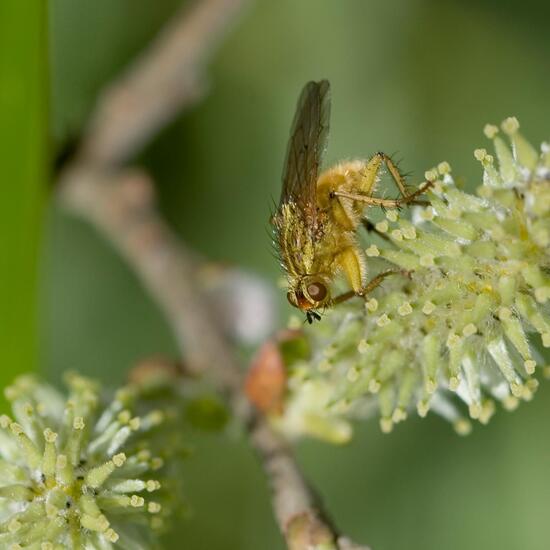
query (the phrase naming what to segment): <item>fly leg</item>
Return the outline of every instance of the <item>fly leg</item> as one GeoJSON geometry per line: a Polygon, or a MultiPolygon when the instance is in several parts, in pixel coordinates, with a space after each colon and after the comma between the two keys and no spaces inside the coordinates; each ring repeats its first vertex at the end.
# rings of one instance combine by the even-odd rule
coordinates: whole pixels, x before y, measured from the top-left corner
{"type": "Polygon", "coordinates": [[[358,292],[351,290],[336,297],[331,301],[331,305],[335,305],[346,301],[356,296],[359,296],[364,298],[380,285],[385,278],[394,274],[399,274],[407,276],[410,276],[409,272],[397,269],[389,269],[382,272],[369,281],[365,287],[358,292]]]}
{"type": "Polygon", "coordinates": [[[373,206],[379,206],[389,208],[396,208],[406,204],[428,204],[424,201],[420,201],[416,200],[418,196],[422,194],[432,186],[434,182],[428,182],[416,191],[409,193],[406,186],[405,181],[397,166],[387,154],[380,152],[372,157],[367,163],[362,171],[362,177],[357,187],[360,193],[352,193],[336,190],[331,193],[332,197],[342,197],[373,206]],[[382,164],[386,166],[391,177],[399,191],[402,197],[397,199],[386,199],[372,196],[382,164]]]}
{"type": "MultiPolygon", "coordinates": [[[[425,201],[415,201],[414,198],[422,193],[431,186],[431,182],[421,190],[411,193],[408,191],[405,179],[399,170],[397,166],[390,156],[382,152],[377,152],[368,162],[366,166],[366,170],[371,179],[373,177],[370,172],[374,172],[374,179],[375,179],[380,169],[382,163],[384,163],[389,172],[392,179],[403,198],[403,202],[407,204],[413,203],[416,204],[429,204],[425,201]]],[[[371,183],[369,189],[369,190],[373,188],[371,183]]]]}
{"type": "Polygon", "coordinates": [[[433,182],[426,182],[423,186],[416,191],[404,197],[397,199],[387,199],[355,193],[350,193],[343,191],[334,191],[332,194],[333,197],[343,197],[355,201],[364,203],[370,206],[380,206],[384,208],[398,208],[405,204],[427,204],[423,201],[415,201],[416,197],[428,190],[433,184],[433,182]]]}
{"type": "Polygon", "coordinates": [[[330,302],[330,305],[341,303],[355,296],[365,297],[367,295],[380,285],[383,280],[388,276],[394,274],[402,274],[409,276],[409,272],[398,269],[389,269],[382,272],[376,276],[365,285],[365,273],[366,267],[359,248],[357,247],[349,247],[344,250],[336,257],[336,261],[343,272],[351,288],[351,290],[336,297],[330,302]]]}

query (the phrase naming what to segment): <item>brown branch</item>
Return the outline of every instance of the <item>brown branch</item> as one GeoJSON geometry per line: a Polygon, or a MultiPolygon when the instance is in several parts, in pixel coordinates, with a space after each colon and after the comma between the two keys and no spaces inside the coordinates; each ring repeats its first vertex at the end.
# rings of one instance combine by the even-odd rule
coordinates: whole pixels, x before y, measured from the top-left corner
{"type": "Polygon", "coordinates": [[[287,444],[270,426],[267,420],[250,408],[242,393],[242,371],[234,356],[233,350],[220,331],[196,282],[194,258],[160,217],[154,206],[152,183],[146,174],[136,169],[124,171],[110,178],[101,177],[96,173],[74,168],[66,170],[61,187],[65,205],[98,228],[126,259],[168,319],[181,347],[185,362],[196,370],[207,369],[221,390],[229,395],[234,412],[248,428],[251,442],[256,450],[272,487],[274,510],[278,524],[291,550],[305,550],[320,544],[333,544],[333,548],[353,550],[367,548],[350,545],[348,539],[339,536],[337,531],[325,517],[318,499],[306,482],[287,444]]]}
{"type": "Polygon", "coordinates": [[[61,184],[63,202],[73,211],[86,218],[105,235],[126,259],[167,318],[186,358],[186,363],[192,371],[199,372],[207,368],[216,370],[215,375],[221,386],[236,390],[240,387],[240,374],[235,364],[228,368],[218,365],[218,358],[226,353],[225,344],[216,333],[212,334],[213,319],[203,313],[204,309],[200,295],[193,283],[182,285],[180,281],[192,281],[195,276],[194,262],[190,254],[158,214],[154,206],[154,189],[150,179],[142,170],[130,169],[109,176],[77,166],[64,172],[61,184]]]}
{"type": "Polygon", "coordinates": [[[305,479],[285,441],[271,429],[266,420],[258,414],[255,425],[250,431],[250,438],[258,454],[271,486],[273,497],[273,506],[277,522],[285,538],[289,550],[306,550],[318,548],[340,550],[370,550],[367,546],[357,545],[345,536],[340,535],[338,530],[330,520],[323,509],[318,496],[305,479]]]}
{"type": "Polygon", "coordinates": [[[61,199],[67,208],[87,219],[101,231],[127,261],[166,316],[177,339],[186,362],[196,371],[205,371],[229,397],[235,414],[248,428],[251,443],[255,448],[272,487],[275,517],[290,550],[306,550],[319,546],[342,550],[358,550],[367,548],[354,545],[340,535],[323,514],[317,498],[306,482],[287,444],[270,426],[267,420],[250,407],[242,392],[242,370],[236,360],[232,347],[219,328],[196,280],[196,260],[159,215],[155,207],[153,184],[148,175],[136,168],[119,168],[120,164],[128,159],[178,110],[195,100],[205,58],[242,5],[243,0],[203,0],[184,16],[178,15],[154,43],[123,76],[108,87],[93,115],[81,148],[74,161],[61,171],[59,188],[61,199]]]}
{"type": "Polygon", "coordinates": [[[116,165],[128,159],[140,149],[152,135],[184,107],[194,102],[203,95],[205,80],[204,70],[208,58],[241,13],[248,0],[195,0],[193,8],[189,10],[186,6],[177,13],[155,40],[123,74],[106,87],[90,120],[86,139],[80,151],[83,157],[97,164],[108,166],[116,165]]]}

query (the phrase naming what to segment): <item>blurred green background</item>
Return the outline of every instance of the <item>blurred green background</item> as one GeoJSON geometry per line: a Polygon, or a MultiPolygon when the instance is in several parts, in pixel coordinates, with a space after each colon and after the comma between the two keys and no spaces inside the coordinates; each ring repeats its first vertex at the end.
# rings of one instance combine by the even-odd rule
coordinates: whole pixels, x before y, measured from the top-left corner
{"type": "MultiPolygon", "coordinates": [[[[474,187],[481,172],[472,154],[474,148],[487,145],[482,125],[516,114],[526,135],[535,143],[550,137],[550,40],[547,27],[550,4],[536,0],[399,0],[384,3],[361,0],[256,0],[215,56],[210,72],[209,93],[200,104],[174,121],[139,157],[157,179],[162,209],[173,226],[202,254],[250,268],[274,282],[279,275],[266,232],[271,199],[278,196],[283,155],[297,95],[307,79],[330,78],[333,90],[332,132],[326,161],[368,155],[378,150],[398,153],[406,170],[419,180],[426,169],[445,159],[474,187]]],[[[550,388],[543,383],[535,400],[512,414],[500,411],[487,427],[476,426],[472,435],[461,439],[438,417],[408,420],[389,436],[381,435],[375,420],[358,427],[354,443],[339,449],[315,442],[299,443],[299,460],[317,486],[342,530],[378,550],[542,550],[550,547],[550,388]]],[[[32,363],[32,320],[39,315],[40,370],[57,380],[63,370],[77,368],[115,385],[134,361],[151,354],[177,352],[167,324],[123,262],[92,228],[49,203],[39,236],[34,229],[26,237],[27,261],[9,263],[10,284],[2,282],[3,295],[22,301],[27,322],[13,325],[20,329],[0,334],[0,349],[31,349],[25,360],[32,363]],[[27,278],[33,273],[33,243],[41,239],[38,301],[27,278]]],[[[51,92],[50,129],[53,143],[38,140],[34,148],[60,150],[78,135],[101,87],[134,57],[181,3],[175,0],[49,0],[49,44],[51,92]]],[[[284,548],[271,514],[267,489],[253,454],[237,435],[193,437],[196,453],[187,463],[185,483],[194,514],[166,542],[166,548],[225,550],[276,550],[284,548]]],[[[35,186],[14,185],[23,168],[4,162],[3,201],[30,201],[33,213],[24,228],[37,226],[46,177],[34,177],[35,186]]],[[[37,10],[34,28],[30,16],[18,18],[18,34],[32,40],[41,16],[37,10]]],[[[29,77],[28,86],[44,98],[47,82],[38,68],[29,77]]],[[[9,379],[22,365],[3,354],[2,377],[9,379]]],[[[19,234],[22,221],[3,216],[3,235],[19,234]]],[[[46,40],[37,41],[28,59],[46,58],[46,40]]],[[[33,148],[20,160],[23,166],[42,156],[33,148]]],[[[8,60],[17,68],[28,58],[16,59],[17,46],[8,60]]],[[[3,126],[1,150],[13,139],[3,126]]],[[[32,119],[41,128],[47,124],[43,112],[32,119]]],[[[281,299],[281,318],[289,313],[281,299]]],[[[2,27],[9,26],[0,10],[2,27]]]]}

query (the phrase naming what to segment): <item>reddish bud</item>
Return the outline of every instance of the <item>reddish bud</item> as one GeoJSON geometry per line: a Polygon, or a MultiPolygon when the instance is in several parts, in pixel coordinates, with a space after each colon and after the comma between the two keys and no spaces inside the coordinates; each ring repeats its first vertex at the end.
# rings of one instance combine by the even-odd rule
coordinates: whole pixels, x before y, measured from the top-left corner
{"type": "Polygon", "coordinates": [[[276,342],[272,340],[268,340],[261,347],[252,361],[245,383],[245,393],[252,404],[260,411],[265,414],[281,414],[283,410],[284,398],[286,388],[287,376],[282,354],[276,342]]]}

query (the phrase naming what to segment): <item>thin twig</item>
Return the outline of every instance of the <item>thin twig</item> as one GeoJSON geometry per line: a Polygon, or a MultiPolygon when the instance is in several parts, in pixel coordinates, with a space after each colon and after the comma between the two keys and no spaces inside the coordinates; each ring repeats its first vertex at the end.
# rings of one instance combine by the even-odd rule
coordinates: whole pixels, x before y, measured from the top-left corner
{"type": "Polygon", "coordinates": [[[145,173],[133,168],[109,179],[101,179],[97,173],[67,171],[62,186],[64,204],[98,228],[126,259],[166,316],[180,344],[185,363],[196,370],[208,368],[212,378],[230,397],[234,412],[248,428],[251,442],[257,451],[272,488],[274,510],[278,524],[291,550],[308,550],[322,544],[333,544],[335,548],[361,549],[367,547],[349,546],[348,540],[339,536],[337,531],[325,517],[318,498],[306,482],[286,442],[272,430],[265,418],[252,410],[242,395],[242,371],[227,340],[223,337],[195,280],[196,272],[194,258],[160,217],[154,205],[152,183],[145,173]]]}
{"type": "Polygon", "coordinates": [[[193,281],[196,271],[191,255],[158,214],[154,206],[154,189],[150,178],[142,170],[130,169],[109,176],[78,168],[66,171],[62,183],[64,204],[97,227],[126,259],[168,319],[185,357],[188,368],[197,373],[207,368],[215,371],[215,377],[222,386],[236,391],[240,386],[240,373],[234,364],[229,369],[218,365],[217,359],[226,353],[225,344],[211,328],[215,321],[205,314],[201,297],[194,284],[182,285],[180,281],[193,281]]]}
{"type": "Polygon", "coordinates": [[[109,86],[92,117],[80,149],[71,164],[62,169],[59,188],[62,201],[69,209],[87,219],[98,228],[125,258],[166,316],[179,343],[187,364],[197,371],[207,370],[211,377],[229,396],[234,412],[248,429],[251,443],[255,448],[272,487],[275,517],[290,550],[307,550],[319,547],[343,550],[363,550],[338,533],[322,512],[317,498],[306,482],[287,444],[270,426],[267,420],[250,407],[242,392],[242,371],[231,346],[219,328],[195,280],[196,264],[194,257],[161,218],[155,206],[153,183],[146,173],[136,168],[120,168],[172,115],[198,97],[196,93],[206,56],[244,2],[240,0],[204,0],[184,16],[178,15],[157,40],[133,65],[131,69],[109,86]]]}
{"type": "Polygon", "coordinates": [[[106,87],[90,120],[87,135],[80,152],[88,160],[104,166],[115,166],[127,160],[139,150],[150,138],[157,131],[184,107],[193,103],[203,95],[205,83],[205,67],[209,57],[242,12],[249,0],[195,0],[192,10],[185,6],[178,12],[152,43],[127,70],[106,87]]]}

